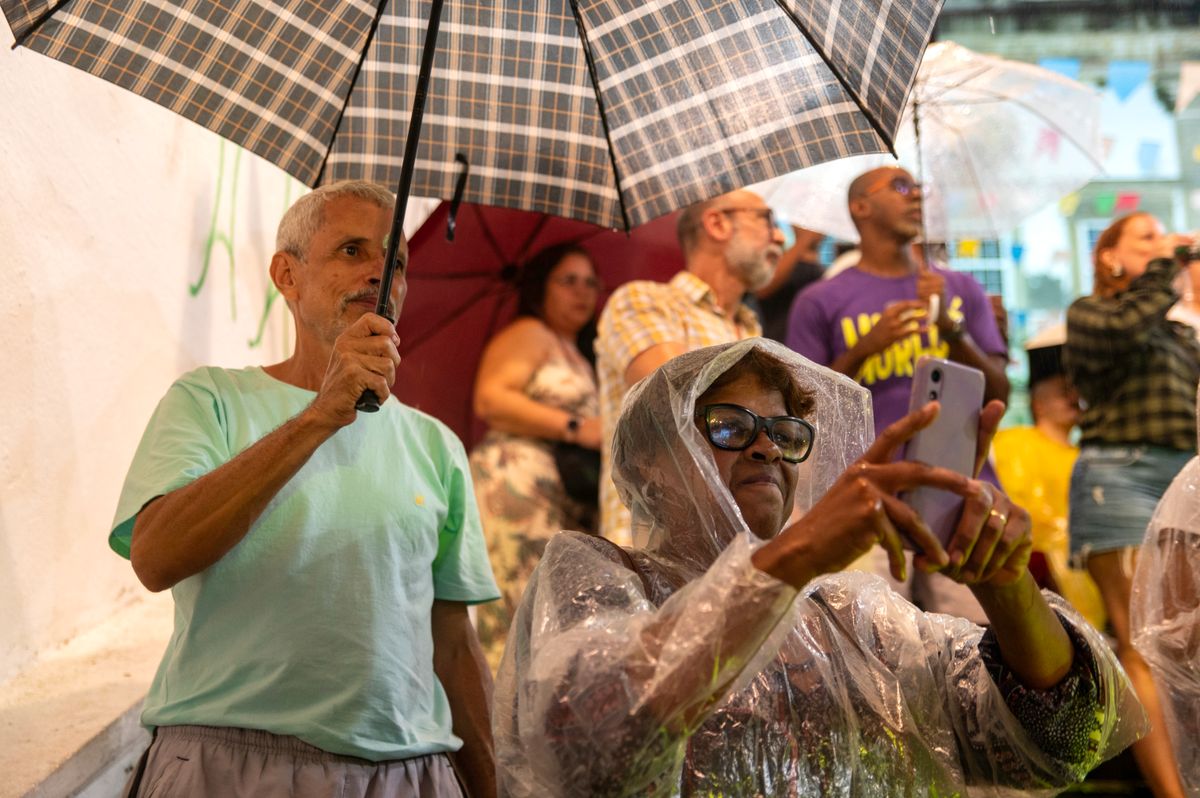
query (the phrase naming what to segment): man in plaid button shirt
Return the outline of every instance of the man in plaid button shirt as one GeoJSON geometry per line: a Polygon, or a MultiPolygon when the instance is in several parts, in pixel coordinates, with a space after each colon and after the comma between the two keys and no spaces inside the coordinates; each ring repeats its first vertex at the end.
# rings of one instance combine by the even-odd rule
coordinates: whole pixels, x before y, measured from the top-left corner
{"type": "Polygon", "coordinates": [[[611,296],[600,318],[596,347],[603,433],[601,495],[601,534],[620,545],[632,545],[631,519],[611,480],[609,450],[623,398],[630,387],[674,356],[699,348],[762,335],[757,316],[741,301],[746,292],[763,287],[774,273],[782,253],[783,236],[764,200],[749,190],[738,190],[686,207],[679,218],[677,232],[687,267],[666,283],[636,281],[625,284],[611,296]]]}

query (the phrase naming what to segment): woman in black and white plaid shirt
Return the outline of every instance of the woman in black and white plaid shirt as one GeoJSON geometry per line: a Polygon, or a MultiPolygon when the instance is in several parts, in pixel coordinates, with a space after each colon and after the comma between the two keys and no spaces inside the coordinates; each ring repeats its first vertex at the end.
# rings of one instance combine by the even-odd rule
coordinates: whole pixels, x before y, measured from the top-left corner
{"type": "Polygon", "coordinates": [[[1086,567],[1100,588],[1118,645],[1118,654],[1150,714],[1152,733],[1133,747],[1136,760],[1157,797],[1184,795],[1147,667],[1130,643],[1129,602],[1136,552],[1158,500],[1177,473],[1193,455],[1196,438],[1196,398],[1200,369],[1200,349],[1193,328],[1167,319],[1167,312],[1179,298],[1171,285],[1178,270],[1175,249],[1190,242],[1186,236],[1166,235],[1157,219],[1143,212],[1116,219],[1099,237],[1093,255],[1095,271],[1094,293],[1076,300],[1068,310],[1065,358],[1068,373],[1086,404],[1081,421],[1081,450],[1072,475],[1070,498],[1070,532],[1072,556],[1086,567]]]}

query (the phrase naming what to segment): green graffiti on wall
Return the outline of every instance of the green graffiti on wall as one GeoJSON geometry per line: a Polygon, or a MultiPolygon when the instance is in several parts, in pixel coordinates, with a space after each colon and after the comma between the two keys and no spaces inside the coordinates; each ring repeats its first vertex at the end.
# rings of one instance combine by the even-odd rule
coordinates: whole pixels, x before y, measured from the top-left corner
{"type": "MultiPolygon", "coordinates": [[[[271,308],[275,301],[281,295],[272,282],[268,287],[261,314],[259,319],[258,328],[256,336],[248,341],[248,345],[253,348],[261,344],[267,321],[271,308]]],[[[280,212],[280,217],[292,205],[292,191],[298,182],[289,176],[286,180],[284,187],[284,194],[283,207],[280,212]]],[[[287,325],[285,317],[283,333],[285,340],[290,329],[287,325]]]]}
{"type": "MultiPolygon", "coordinates": [[[[219,144],[217,179],[209,226],[203,249],[202,267],[196,282],[188,286],[189,294],[194,298],[201,293],[208,278],[214,250],[221,250],[229,261],[230,315],[233,321],[237,321],[235,230],[238,208],[238,193],[243,149],[218,138],[219,144]],[[227,191],[227,148],[233,151],[227,191]]],[[[255,348],[261,346],[271,310],[279,294],[273,284],[269,284],[262,302],[255,336],[247,340],[248,347],[255,348]]],[[[283,187],[284,200],[280,215],[291,205],[293,193],[300,184],[294,178],[285,175],[283,187]]],[[[286,316],[283,321],[283,333],[285,341],[290,330],[286,316]]]]}

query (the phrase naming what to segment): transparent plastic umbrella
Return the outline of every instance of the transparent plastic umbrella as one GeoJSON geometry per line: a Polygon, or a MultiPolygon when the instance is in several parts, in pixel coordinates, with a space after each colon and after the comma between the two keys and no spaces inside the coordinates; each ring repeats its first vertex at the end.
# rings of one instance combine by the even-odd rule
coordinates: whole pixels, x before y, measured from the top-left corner
{"type": "Polygon", "coordinates": [[[789,222],[846,240],[858,239],[846,206],[846,190],[856,176],[879,166],[900,165],[910,170],[926,187],[924,203],[926,238],[935,242],[966,237],[995,237],[1009,232],[1025,218],[1083,185],[1100,172],[1100,95],[1095,89],[1040,67],[977,53],[951,42],[931,44],[921,65],[895,144],[899,160],[886,155],[857,156],[817,165],[754,186],[789,222]]]}

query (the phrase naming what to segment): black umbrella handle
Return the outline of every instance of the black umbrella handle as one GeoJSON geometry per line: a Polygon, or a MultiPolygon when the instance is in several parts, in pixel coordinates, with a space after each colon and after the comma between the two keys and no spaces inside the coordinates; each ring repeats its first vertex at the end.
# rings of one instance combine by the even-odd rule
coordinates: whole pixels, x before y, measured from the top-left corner
{"type": "MultiPolygon", "coordinates": [[[[384,265],[375,313],[389,318],[388,309],[392,284],[397,266],[399,248],[415,164],[427,91],[435,53],[443,0],[432,0],[429,23],[424,41],[421,64],[414,92],[414,98],[399,181],[393,222],[388,238],[384,265]]],[[[365,412],[377,412],[380,406],[380,399],[372,390],[365,390],[356,402],[356,409],[365,412]]]]}
{"type": "Polygon", "coordinates": [[[380,407],[380,400],[373,390],[367,389],[360,396],[356,403],[355,407],[357,411],[373,413],[378,411],[380,407]]]}

